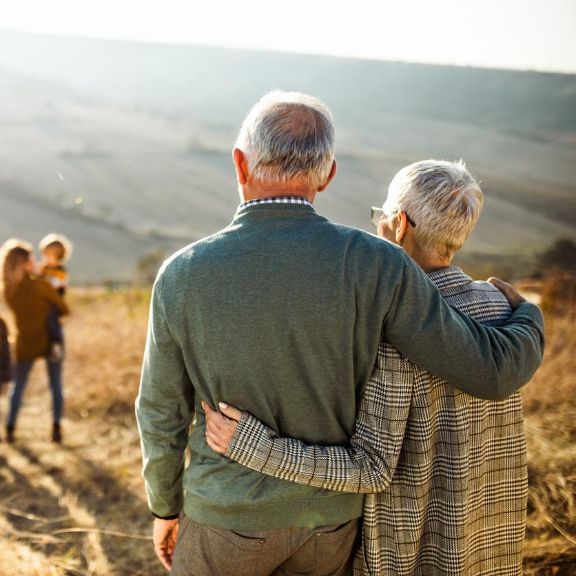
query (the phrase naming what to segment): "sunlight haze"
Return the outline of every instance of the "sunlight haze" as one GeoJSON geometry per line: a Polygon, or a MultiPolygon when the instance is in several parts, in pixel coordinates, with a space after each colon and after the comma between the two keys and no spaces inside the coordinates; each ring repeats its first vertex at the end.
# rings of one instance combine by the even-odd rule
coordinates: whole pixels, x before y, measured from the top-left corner
{"type": "Polygon", "coordinates": [[[170,43],[204,44],[237,48],[294,52],[390,60],[498,68],[525,69],[576,73],[576,2],[572,0],[535,0],[529,3],[518,0],[485,0],[481,3],[457,0],[385,2],[358,0],[352,4],[294,0],[286,5],[255,0],[246,0],[241,3],[217,1],[193,4],[184,0],[166,0],[162,3],[132,0],[102,0],[90,3],[76,0],[21,0],[14,2],[0,0],[0,27],[33,32],[115,38],[170,43]]]}

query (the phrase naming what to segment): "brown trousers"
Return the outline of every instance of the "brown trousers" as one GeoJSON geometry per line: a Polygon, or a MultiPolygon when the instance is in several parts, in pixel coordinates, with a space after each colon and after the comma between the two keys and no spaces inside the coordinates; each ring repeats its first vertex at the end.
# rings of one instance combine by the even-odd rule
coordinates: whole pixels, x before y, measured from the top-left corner
{"type": "Polygon", "coordinates": [[[180,519],[179,535],[174,555],[171,576],[351,576],[352,566],[359,523],[358,518],[342,525],[312,529],[298,528],[252,532],[227,530],[199,524],[182,515],[180,519]]]}

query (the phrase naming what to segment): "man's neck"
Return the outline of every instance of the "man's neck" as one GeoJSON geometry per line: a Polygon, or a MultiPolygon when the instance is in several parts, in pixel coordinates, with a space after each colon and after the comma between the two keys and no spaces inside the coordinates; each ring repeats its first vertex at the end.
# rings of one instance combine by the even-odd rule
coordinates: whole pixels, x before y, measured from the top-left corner
{"type": "Polygon", "coordinates": [[[240,189],[240,197],[242,202],[247,202],[253,200],[280,197],[301,197],[313,203],[317,192],[309,185],[299,182],[295,183],[291,182],[279,182],[267,183],[259,182],[246,185],[240,189]]]}

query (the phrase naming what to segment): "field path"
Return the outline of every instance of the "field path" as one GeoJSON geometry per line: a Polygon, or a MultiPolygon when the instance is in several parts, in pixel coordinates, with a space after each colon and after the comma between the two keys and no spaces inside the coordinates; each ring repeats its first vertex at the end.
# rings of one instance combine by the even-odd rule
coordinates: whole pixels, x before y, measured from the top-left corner
{"type": "MultiPolygon", "coordinates": [[[[69,298],[74,314],[65,324],[68,346],[64,377],[66,400],[63,445],[51,444],[51,405],[43,363],[35,365],[23,403],[14,446],[0,442],[0,576],[162,576],[166,574],[154,555],[151,539],[152,518],[147,509],[140,472],[141,458],[133,407],[137,390],[146,330],[149,290],[139,289],[108,289],[73,290],[69,298]]],[[[576,450],[575,403],[576,393],[574,343],[574,314],[548,318],[547,360],[532,382],[523,392],[527,432],[530,481],[528,528],[525,550],[525,576],[576,576],[576,450]]],[[[4,427],[7,404],[6,393],[0,400],[0,434],[5,438],[4,427]]]]}
{"type": "Polygon", "coordinates": [[[140,472],[140,453],[132,406],[137,385],[145,319],[146,298],[136,304],[141,314],[140,322],[129,322],[135,303],[108,297],[104,300],[89,298],[90,307],[82,299],[74,305],[79,309],[66,326],[70,347],[65,367],[66,416],[63,421],[63,445],[51,443],[51,402],[43,361],[35,364],[25,396],[17,427],[15,445],[5,443],[4,423],[7,410],[7,394],[0,399],[1,428],[0,459],[0,576],[158,576],[166,574],[156,559],[152,547],[151,537],[152,518],[147,509],[140,472]],[[111,323],[124,321],[125,333],[120,329],[110,336],[111,323]],[[117,354],[112,356],[107,348],[114,348],[117,354]],[[121,346],[113,337],[123,338],[121,346]],[[115,308],[116,315],[110,315],[110,308],[115,308]]]}

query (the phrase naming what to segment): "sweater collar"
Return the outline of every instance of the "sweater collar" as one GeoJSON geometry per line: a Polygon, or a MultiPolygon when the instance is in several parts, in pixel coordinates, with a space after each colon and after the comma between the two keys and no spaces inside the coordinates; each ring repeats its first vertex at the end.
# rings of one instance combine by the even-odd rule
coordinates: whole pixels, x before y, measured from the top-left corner
{"type": "Polygon", "coordinates": [[[256,199],[241,203],[238,210],[261,204],[291,204],[306,205],[312,208],[312,204],[305,198],[300,196],[275,196],[277,197],[272,197],[256,199]]]}
{"type": "Polygon", "coordinates": [[[311,214],[316,214],[315,210],[311,203],[306,198],[295,196],[289,197],[273,197],[248,201],[239,205],[235,214],[235,218],[254,212],[269,212],[273,211],[296,212],[303,212],[311,214]]]}

